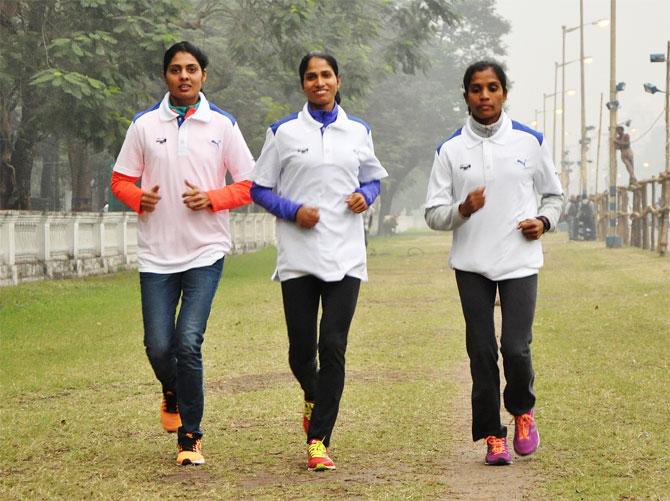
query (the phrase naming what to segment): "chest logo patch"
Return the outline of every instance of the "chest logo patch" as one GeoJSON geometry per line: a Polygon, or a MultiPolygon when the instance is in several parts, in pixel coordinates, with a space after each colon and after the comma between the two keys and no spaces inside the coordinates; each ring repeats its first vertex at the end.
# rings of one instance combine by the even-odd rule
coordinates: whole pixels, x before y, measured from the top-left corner
{"type": "Polygon", "coordinates": [[[214,144],[217,148],[221,145],[221,139],[212,139],[211,138],[210,143],[214,144]]]}
{"type": "Polygon", "coordinates": [[[518,159],[516,161],[517,165],[518,164],[525,168],[526,167],[527,159],[522,159],[524,160],[518,159]]]}
{"type": "Polygon", "coordinates": [[[471,168],[471,164],[461,164],[459,167],[459,169],[463,170],[467,170],[471,168]]]}
{"type": "Polygon", "coordinates": [[[310,149],[306,147],[304,148],[298,148],[296,151],[299,153],[304,154],[308,152],[309,150],[310,149]]]}
{"type": "Polygon", "coordinates": [[[156,138],[156,143],[163,144],[165,144],[167,139],[165,138],[156,138]]]}

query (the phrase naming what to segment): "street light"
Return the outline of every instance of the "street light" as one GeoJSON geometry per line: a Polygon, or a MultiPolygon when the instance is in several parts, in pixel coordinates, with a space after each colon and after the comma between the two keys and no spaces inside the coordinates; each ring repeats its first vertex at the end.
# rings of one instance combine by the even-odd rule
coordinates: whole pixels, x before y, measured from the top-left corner
{"type": "Polygon", "coordinates": [[[665,92],[657,88],[657,86],[651,83],[645,83],[644,82],[643,87],[646,93],[654,94],[658,92],[665,93],[665,92]]]}
{"type": "MultiPolygon", "coordinates": [[[[569,61],[565,61],[565,36],[563,36],[563,48],[562,63],[555,63],[555,91],[557,86],[556,72],[559,66],[562,68],[562,91],[556,94],[561,94],[561,108],[557,108],[561,110],[559,114],[561,114],[561,151],[565,153],[565,137],[567,133],[565,131],[565,96],[574,96],[577,92],[573,89],[565,90],[565,67],[570,64],[575,63],[580,61],[580,59],[574,59],[569,61]]],[[[561,168],[561,183],[565,190],[566,198],[569,198],[569,186],[570,182],[569,175],[572,170],[566,169],[564,172],[561,168]]],[[[593,58],[589,56],[581,59],[586,64],[593,62],[593,58]]],[[[554,163],[556,162],[555,153],[555,148],[553,148],[552,157],[554,163]]],[[[561,164],[563,164],[564,158],[563,153],[561,155],[561,164]]],[[[571,31],[578,28],[572,28],[568,31],[571,31]]],[[[556,108],[556,101],[555,99],[554,106],[556,108]]],[[[554,145],[556,143],[554,134],[554,145]]],[[[555,122],[554,127],[555,130],[555,122]]]]}
{"type": "MultiPolygon", "coordinates": [[[[585,133],[584,129],[585,121],[585,93],[584,70],[585,59],[584,54],[584,45],[583,28],[590,25],[604,27],[610,25],[610,20],[606,19],[599,19],[585,24],[583,16],[583,0],[580,0],[580,23],[578,26],[569,28],[562,26],[562,59],[565,63],[565,38],[567,33],[579,30],[580,34],[580,82],[581,104],[581,134],[583,139],[585,133]]],[[[580,171],[580,189],[585,190],[586,165],[586,146],[582,144],[581,152],[580,171]]],[[[563,67],[562,88],[565,89],[565,70],[563,67]]],[[[562,151],[564,151],[564,137],[562,143],[562,151]]],[[[564,102],[561,108],[565,109],[564,102]]]]}
{"type": "MultiPolygon", "coordinates": [[[[562,100],[561,109],[565,111],[565,103],[564,99],[565,93],[565,66],[567,65],[565,56],[566,54],[566,34],[580,29],[580,57],[578,60],[580,63],[581,98],[582,116],[582,125],[585,121],[584,84],[584,72],[583,65],[591,62],[592,58],[585,58],[583,52],[583,27],[590,25],[600,27],[608,26],[610,23],[610,19],[598,19],[588,23],[584,23],[583,18],[583,0],[580,0],[580,25],[573,27],[562,26],[562,88],[562,100]]],[[[563,112],[561,122],[561,152],[565,151],[565,114],[563,112]]],[[[565,173],[561,172],[561,181],[563,186],[566,187],[566,196],[569,196],[568,190],[569,182],[569,171],[565,173]]],[[[586,162],[582,161],[583,168],[580,175],[584,176],[586,162]]],[[[582,149],[582,155],[584,161],[586,150],[582,149]]],[[[563,154],[562,152],[561,163],[563,165],[563,154]]]]}

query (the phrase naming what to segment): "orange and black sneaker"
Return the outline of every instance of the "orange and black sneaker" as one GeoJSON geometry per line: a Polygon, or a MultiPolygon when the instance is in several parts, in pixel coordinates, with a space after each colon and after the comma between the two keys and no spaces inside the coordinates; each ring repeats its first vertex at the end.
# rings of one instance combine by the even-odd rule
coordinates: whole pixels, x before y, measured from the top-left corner
{"type": "Polygon", "coordinates": [[[181,421],[178,409],[176,396],[173,391],[168,390],[164,392],[163,399],[161,403],[161,409],[160,420],[164,430],[170,433],[175,433],[181,425],[181,421]]]}
{"type": "Polygon", "coordinates": [[[202,454],[201,438],[196,438],[193,433],[187,433],[178,439],[178,449],[177,464],[182,466],[189,465],[198,465],[205,464],[205,460],[202,454]]]}
{"type": "Polygon", "coordinates": [[[328,451],[322,440],[316,439],[311,439],[308,443],[307,453],[308,457],[308,471],[318,471],[335,470],[336,468],[334,463],[328,455],[328,451]]]}
{"type": "Polygon", "coordinates": [[[305,433],[307,434],[309,429],[310,422],[312,413],[315,403],[306,400],[304,401],[303,418],[303,428],[305,433]]]}

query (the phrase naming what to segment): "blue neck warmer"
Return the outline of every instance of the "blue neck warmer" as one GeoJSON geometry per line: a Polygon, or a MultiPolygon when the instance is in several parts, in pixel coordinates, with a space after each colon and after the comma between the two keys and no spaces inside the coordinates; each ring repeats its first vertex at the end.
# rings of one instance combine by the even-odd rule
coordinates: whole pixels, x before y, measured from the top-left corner
{"type": "Polygon", "coordinates": [[[308,110],[311,116],[317,121],[322,124],[321,131],[322,133],[327,126],[336,121],[338,113],[339,106],[336,104],[332,110],[319,110],[313,109],[311,105],[308,104],[308,110]]]}

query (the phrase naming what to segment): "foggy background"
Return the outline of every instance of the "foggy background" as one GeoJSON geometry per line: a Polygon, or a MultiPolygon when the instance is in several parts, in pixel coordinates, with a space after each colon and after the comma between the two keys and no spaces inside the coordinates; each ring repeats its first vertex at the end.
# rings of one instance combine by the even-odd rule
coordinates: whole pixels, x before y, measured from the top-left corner
{"type": "MultiPolygon", "coordinates": [[[[649,53],[665,53],[670,35],[670,0],[617,0],[616,42],[617,46],[617,82],[626,82],[625,90],[617,95],[620,105],[617,119],[620,124],[631,118],[630,134],[635,158],[635,168],[638,179],[647,179],[664,169],[665,122],[662,115],[650,131],[645,134],[664,109],[664,96],[661,92],[653,95],[643,92],[643,82],[650,82],[665,91],[666,65],[662,63],[650,63],[649,53]]],[[[496,10],[511,23],[511,32],[503,37],[508,52],[504,59],[513,85],[508,98],[508,111],[515,119],[530,124],[535,118],[535,110],[543,111],[543,94],[554,94],[554,62],[562,63],[562,24],[569,29],[580,25],[579,0],[497,0],[496,10]]],[[[584,27],[584,55],[593,57],[593,62],[585,65],[586,111],[586,125],[598,127],[601,92],[605,103],[609,100],[610,54],[610,26],[601,27],[590,25],[584,27]]],[[[565,90],[576,89],[578,94],[566,97],[566,147],[570,153],[568,159],[579,162],[580,152],[578,141],[580,133],[579,63],[565,65],[565,90]]],[[[599,192],[609,184],[608,167],[608,142],[609,113],[606,107],[603,111],[603,134],[601,142],[599,192]]],[[[584,24],[610,17],[610,0],[584,0],[584,24]]],[[[579,29],[566,34],[566,61],[579,60],[579,29]]],[[[596,135],[594,130],[588,158],[594,162],[589,164],[589,193],[595,188],[596,135]]],[[[545,136],[550,147],[552,143],[552,119],[553,98],[547,98],[547,132],[545,136]]],[[[574,165],[571,180],[571,194],[578,191],[578,165],[574,165]]],[[[619,185],[626,184],[628,179],[624,166],[619,162],[619,185]]],[[[560,114],[557,118],[557,159],[560,159],[560,114]]],[[[540,113],[536,129],[542,130],[544,117],[540,113]]],[[[558,93],[560,93],[561,78],[559,69],[558,93]]]]}
{"type": "MultiPolygon", "coordinates": [[[[166,90],[161,76],[163,51],[175,41],[189,39],[210,55],[209,76],[204,90],[211,101],[235,116],[255,158],[259,155],[268,124],[300,108],[304,100],[297,77],[297,64],[306,51],[323,50],[333,53],[341,65],[343,108],[371,124],[377,155],[390,173],[382,188],[379,214],[420,213],[435,150],[466,118],[461,83],[466,66],[477,59],[494,58],[505,63],[511,83],[507,106],[511,117],[543,131],[551,149],[553,136],[553,98],[547,99],[543,114],[543,93],[554,94],[554,61],[561,62],[561,24],[571,28],[579,25],[579,0],[323,0],[316,2],[227,0],[130,0],[120,3],[109,0],[1,0],[0,5],[0,209],[98,212],[109,202],[109,210],[126,210],[110,195],[108,178],[132,115],[159,101],[166,90]]],[[[664,117],[651,126],[663,109],[663,93],[652,95],[642,92],[643,81],[665,88],[665,64],[649,63],[649,53],[665,53],[670,23],[670,0],[617,0],[617,80],[627,84],[620,94],[619,123],[629,119],[638,180],[648,178],[664,169],[664,117]]],[[[609,27],[584,27],[585,55],[594,59],[585,69],[587,126],[598,126],[600,94],[609,100],[609,27]]],[[[566,97],[566,147],[569,161],[579,162],[579,94],[566,97]]],[[[584,24],[610,16],[610,0],[585,0],[584,24]]],[[[600,163],[599,192],[607,185],[608,113],[604,109],[600,163]]],[[[576,29],[566,37],[566,61],[579,59],[579,33],[576,29]]],[[[595,191],[596,130],[589,149],[589,194],[595,191]]],[[[579,90],[579,64],[566,65],[566,89],[579,90]]],[[[570,193],[577,193],[578,165],[572,165],[570,193]]],[[[627,173],[619,161],[619,184],[627,184],[627,173]]],[[[558,115],[556,158],[560,162],[560,119],[558,115]]]]}

